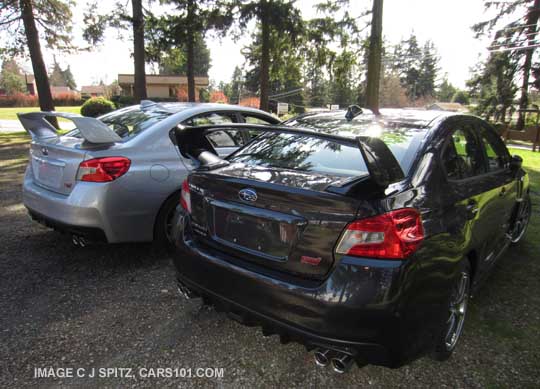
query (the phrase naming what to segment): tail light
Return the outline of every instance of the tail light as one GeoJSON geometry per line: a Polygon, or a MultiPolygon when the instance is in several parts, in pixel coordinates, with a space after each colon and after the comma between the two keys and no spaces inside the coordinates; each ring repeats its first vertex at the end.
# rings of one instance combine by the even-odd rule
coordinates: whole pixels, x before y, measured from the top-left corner
{"type": "Polygon", "coordinates": [[[114,180],[126,173],[129,169],[131,162],[128,158],[122,157],[106,157],[102,158],[97,158],[84,161],[80,163],[77,175],[77,180],[91,182],[109,182],[114,180]]]}
{"type": "Polygon", "coordinates": [[[191,213],[191,200],[189,184],[188,179],[185,179],[182,184],[181,195],[180,202],[182,207],[186,212],[191,213]]]}
{"type": "Polygon", "coordinates": [[[424,237],[424,233],[420,214],[416,209],[408,208],[404,208],[380,215],[355,221],[349,224],[343,234],[336,249],[336,253],[357,256],[372,258],[403,259],[407,257],[418,249],[424,237]]]}

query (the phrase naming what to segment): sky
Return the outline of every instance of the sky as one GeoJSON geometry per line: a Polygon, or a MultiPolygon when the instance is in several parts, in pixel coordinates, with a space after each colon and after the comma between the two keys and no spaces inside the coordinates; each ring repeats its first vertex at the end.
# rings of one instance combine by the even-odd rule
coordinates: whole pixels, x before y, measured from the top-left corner
{"type": "MultiPolygon", "coordinates": [[[[470,26],[485,18],[483,0],[384,0],[383,23],[383,34],[388,43],[396,43],[414,32],[421,43],[427,40],[432,40],[437,48],[440,59],[440,78],[446,73],[450,82],[462,89],[470,75],[470,68],[487,55],[488,39],[476,40],[470,26]]],[[[132,41],[128,32],[122,37],[114,30],[108,30],[104,43],[90,51],[71,55],[55,55],[61,66],[70,65],[78,86],[95,84],[102,80],[106,83],[114,81],[119,73],[133,73],[132,41]]],[[[237,43],[230,37],[218,39],[209,35],[207,41],[211,54],[212,66],[209,73],[210,79],[216,82],[230,80],[235,66],[242,66],[244,62],[241,49],[250,42],[252,31],[248,31],[237,43]]],[[[87,0],[76,0],[78,5],[74,10],[74,42],[84,46],[81,36],[83,13],[87,0]]],[[[299,0],[299,7],[306,19],[316,16],[313,5],[317,0],[299,0]]],[[[370,0],[350,0],[352,14],[371,5],[370,0]]],[[[49,67],[53,60],[53,53],[45,49],[45,60],[49,67]]]]}

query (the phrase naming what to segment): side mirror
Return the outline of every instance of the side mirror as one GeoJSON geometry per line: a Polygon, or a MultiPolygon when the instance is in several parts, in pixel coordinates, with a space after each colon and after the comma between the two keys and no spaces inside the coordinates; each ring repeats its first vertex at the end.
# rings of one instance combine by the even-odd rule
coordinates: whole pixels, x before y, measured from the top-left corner
{"type": "Polygon", "coordinates": [[[518,155],[514,155],[511,157],[510,164],[510,168],[512,171],[516,171],[520,169],[522,167],[523,159],[518,155]]]}

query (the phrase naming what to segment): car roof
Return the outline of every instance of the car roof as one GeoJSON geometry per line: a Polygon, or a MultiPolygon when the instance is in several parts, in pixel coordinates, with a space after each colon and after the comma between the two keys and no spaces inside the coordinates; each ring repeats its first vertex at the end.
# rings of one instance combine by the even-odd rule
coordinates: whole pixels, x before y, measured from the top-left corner
{"type": "Polygon", "coordinates": [[[143,100],[140,105],[132,107],[139,107],[143,109],[147,107],[150,109],[154,107],[174,114],[187,111],[188,110],[193,114],[212,111],[237,111],[249,113],[262,114],[272,116],[268,113],[254,108],[236,105],[217,103],[180,102],[153,102],[149,100],[143,100]]]}
{"type": "Polygon", "coordinates": [[[316,126],[318,122],[322,124],[334,123],[335,126],[344,125],[355,125],[371,123],[381,123],[402,124],[408,127],[426,128],[437,119],[458,115],[452,112],[416,109],[381,109],[379,116],[374,115],[371,110],[362,108],[362,113],[348,122],[345,117],[347,110],[341,110],[310,112],[300,115],[291,119],[286,122],[287,123],[299,122],[305,122],[316,126]]]}

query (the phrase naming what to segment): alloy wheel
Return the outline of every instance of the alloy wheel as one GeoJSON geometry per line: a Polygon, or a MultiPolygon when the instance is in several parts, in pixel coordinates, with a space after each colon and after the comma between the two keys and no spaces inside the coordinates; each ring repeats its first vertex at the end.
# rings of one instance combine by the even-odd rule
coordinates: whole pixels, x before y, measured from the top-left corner
{"type": "Polygon", "coordinates": [[[462,332],[466,314],[468,302],[470,285],[470,280],[469,273],[463,270],[459,279],[454,288],[450,304],[449,315],[447,322],[447,329],[445,339],[445,345],[447,350],[450,351],[454,349],[462,332]]]}
{"type": "Polygon", "coordinates": [[[520,241],[525,234],[528,224],[531,212],[531,205],[530,200],[526,199],[522,204],[520,208],[515,222],[514,227],[511,233],[511,242],[516,243],[520,241]]]}

